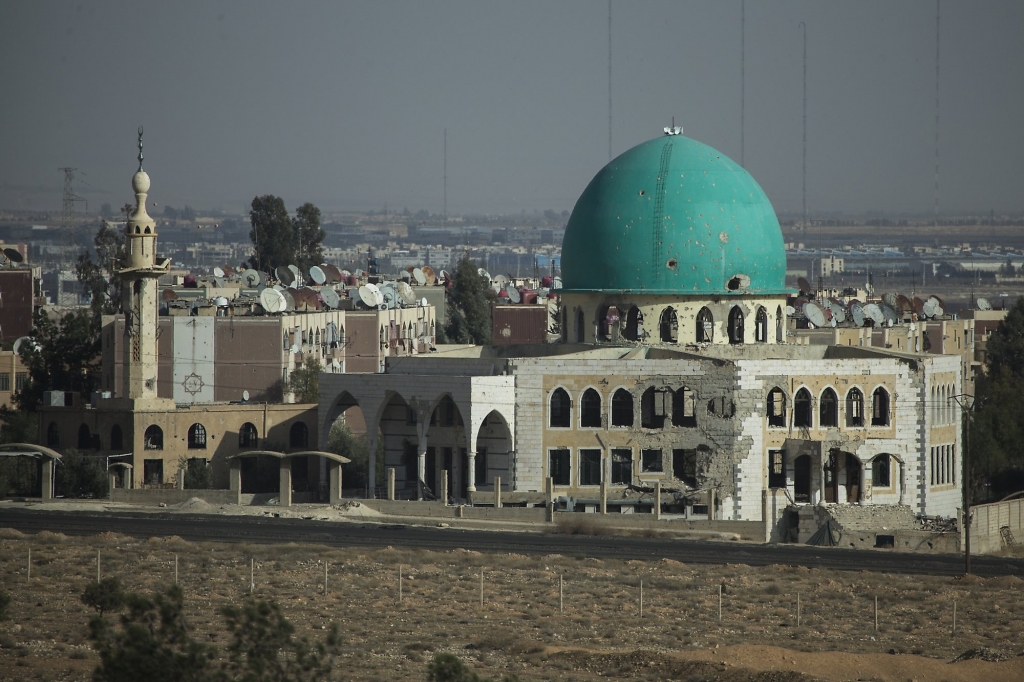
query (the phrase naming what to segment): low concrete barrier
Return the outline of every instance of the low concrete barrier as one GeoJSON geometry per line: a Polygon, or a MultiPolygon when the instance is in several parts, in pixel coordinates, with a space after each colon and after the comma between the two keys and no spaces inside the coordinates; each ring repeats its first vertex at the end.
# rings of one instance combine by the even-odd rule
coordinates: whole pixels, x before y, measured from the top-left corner
{"type": "Polygon", "coordinates": [[[1001,502],[972,506],[971,541],[971,552],[979,554],[989,554],[1001,551],[1009,541],[1020,544],[1024,542],[1024,498],[1001,502]],[[1008,537],[1004,537],[1003,527],[1007,529],[1008,537]]]}

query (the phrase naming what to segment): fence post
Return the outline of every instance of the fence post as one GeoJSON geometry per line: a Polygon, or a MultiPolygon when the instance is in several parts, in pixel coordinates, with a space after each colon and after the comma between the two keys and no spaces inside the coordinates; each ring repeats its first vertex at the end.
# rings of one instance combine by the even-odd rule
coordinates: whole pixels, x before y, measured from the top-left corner
{"type": "Polygon", "coordinates": [[[401,602],[403,596],[402,573],[402,567],[403,566],[399,565],[399,574],[398,578],[399,588],[398,601],[401,602]]]}
{"type": "Polygon", "coordinates": [[[254,574],[254,558],[251,558],[250,585],[250,596],[254,593],[255,589],[254,574]]]}
{"type": "Polygon", "coordinates": [[[494,477],[494,508],[496,509],[501,508],[502,504],[501,499],[501,477],[494,477]]]}
{"type": "Polygon", "coordinates": [[[639,618],[642,619],[643,617],[643,581],[641,578],[640,582],[639,597],[639,618]]]}
{"type": "Polygon", "coordinates": [[[174,584],[178,586],[178,556],[176,553],[174,556],[174,584]]]}
{"type": "Polygon", "coordinates": [[[560,613],[564,613],[563,583],[563,576],[561,573],[559,576],[559,609],[560,613]]]}
{"type": "Polygon", "coordinates": [[[801,623],[801,599],[799,591],[797,594],[797,627],[800,627],[801,623]]]}
{"type": "Polygon", "coordinates": [[[97,577],[96,579],[97,583],[101,583],[101,550],[97,550],[96,569],[97,577]]]}
{"type": "Polygon", "coordinates": [[[27,572],[27,581],[31,581],[31,547],[28,548],[27,572]]]}
{"type": "Polygon", "coordinates": [[[721,584],[719,584],[718,605],[718,622],[721,623],[722,621],[722,602],[723,588],[721,584]]]}
{"type": "Polygon", "coordinates": [[[877,632],[878,630],[878,599],[877,594],[874,598],[874,631],[877,632]]]}
{"type": "Polygon", "coordinates": [[[324,582],[323,593],[325,597],[328,592],[328,563],[325,559],[324,568],[324,582]]]}
{"type": "Polygon", "coordinates": [[[955,599],[953,602],[953,615],[952,630],[955,635],[956,630],[957,610],[957,603],[955,599]]]}

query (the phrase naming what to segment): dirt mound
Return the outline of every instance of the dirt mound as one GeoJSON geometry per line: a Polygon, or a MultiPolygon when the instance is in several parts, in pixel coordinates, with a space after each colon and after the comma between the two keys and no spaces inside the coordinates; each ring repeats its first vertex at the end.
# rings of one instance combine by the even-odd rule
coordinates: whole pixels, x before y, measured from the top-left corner
{"type": "Polygon", "coordinates": [[[1021,652],[1015,654],[994,650],[987,647],[979,647],[966,650],[949,662],[956,663],[968,660],[979,660],[996,663],[1021,656],[1021,652]]]}
{"type": "Polygon", "coordinates": [[[15,529],[9,528],[0,528],[0,539],[10,539],[21,538],[25,537],[25,534],[15,529]]]}
{"type": "Polygon", "coordinates": [[[214,510],[216,507],[197,497],[193,497],[183,502],[179,503],[170,506],[169,509],[176,511],[193,512],[197,512],[202,513],[214,510]]]}
{"type": "Polygon", "coordinates": [[[68,539],[67,536],[62,533],[57,533],[50,531],[42,531],[35,536],[35,537],[42,542],[53,543],[63,543],[68,539]]]}

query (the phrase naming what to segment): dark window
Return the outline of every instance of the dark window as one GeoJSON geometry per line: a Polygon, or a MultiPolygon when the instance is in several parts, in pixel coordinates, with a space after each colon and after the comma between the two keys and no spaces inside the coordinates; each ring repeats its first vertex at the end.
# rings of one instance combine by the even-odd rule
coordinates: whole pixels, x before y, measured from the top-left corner
{"type": "Polygon", "coordinates": [[[612,425],[628,427],[633,425],[634,421],[633,409],[634,403],[632,394],[628,391],[624,389],[619,389],[613,394],[612,401],[612,425]]]}
{"type": "Polygon", "coordinates": [[[569,449],[555,449],[549,451],[549,475],[555,485],[567,486],[571,484],[571,458],[569,449]]]}
{"type": "Polygon", "coordinates": [[[769,426],[782,427],[786,427],[786,399],[785,394],[780,388],[776,387],[768,392],[767,403],[767,416],[769,426]]]}
{"type": "Polygon", "coordinates": [[[144,459],[144,483],[147,485],[161,485],[163,482],[163,459],[144,459]]]}
{"type": "Polygon", "coordinates": [[[784,450],[768,450],[768,488],[782,488],[786,487],[786,482],[784,456],[784,450]]]}
{"type": "Polygon", "coordinates": [[[696,318],[696,332],[695,339],[697,343],[710,343],[713,339],[713,316],[708,308],[704,307],[699,312],[696,318]]]}
{"type": "Polygon", "coordinates": [[[86,424],[81,424],[78,433],[78,439],[77,446],[80,450],[84,449],[88,449],[92,447],[92,437],[90,429],[86,424]]]}
{"type": "Polygon", "coordinates": [[[839,422],[838,409],[838,400],[835,391],[828,387],[821,395],[819,406],[819,422],[821,427],[837,427],[839,422]]]}
{"type": "Polygon", "coordinates": [[[889,425],[889,412],[890,408],[889,401],[889,393],[883,388],[879,387],[872,393],[872,413],[871,426],[885,426],[889,425]]]}
{"type": "Polygon", "coordinates": [[[768,331],[767,327],[768,321],[767,312],[763,306],[757,309],[755,320],[755,341],[759,343],[766,343],[768,339],[768,331]]]}
{"type": "Polygon", "coordinates": [[[863,399],[863,395],[860,390],[856,388],[852,388],[848,393],[846,399],[846,425],[852,427],[860,427],[864,425],[863,399]]]}
{"type": "Polygon", "coordinates": [[[707,405],[708,412],[712,415],[723,418],[732,418],[735,413],[735,403],[730,399],[724,396],[711,399],[707,405]]]}
{"type": "Polygon", "coordinates": [[[581,420],[581,427],[598,428],[602,426],[601,411],[601,398],[598,392],[593,389],[587,389],[583,394],[580,402],[581,420]]]}
{"type": "Polygon", "coordinates": [[[810,392],[805,388],[801,388],[796,394],[794,400],[794,426],[808,428],[812,427],[812,400],[810,392]]]}
{"type": "Polygon", "coordinates": [[[564,343],[568,341],[568,311],[563,307],[560,317],[560,340],[564,343]]]}
{"type": "Polygon", "coordinates": [[[550,399],[549,424],[552,427],[571,427],[571,401],[567,392],[561,388],[557,388],[552,394],[550,399]]]}
{"type": "Polygon", "coordinates": [[[889,454],[882,454],[874,458],[872,462],[872,473],[873,485],[877,487],[887,488],[891,486],[891,459],[889,454]]]}
{"type": "Polygon", "coordinates": [[[207,446],[207,434],[205,428],[202,424],[196,423],[189,428],[188,435],[188,449],[205,449],[207,446]]]}
{"type": "Polygon", "coordinates": [[[729,340],[730,344],[742,344],[744,341],[744,317],[743,312],[740,306],[734,306],[729,313],[728,324],[729,340]]]}
{"type": "Polygon", "coordinates": [[[658,449],[645,449],[641,451],[641,466],[643,472],[663,472],[662,454],[662,450],[658,449]]]}
{"type": "Polygon", "coordinates": [[[601,485],[601,450],[597,449],[582,449],[579,451],[580,467],[580,485],[591,486],[601,485]]]}
{"type": "Polygon", "coordinates": [[[486,484],[487,470],[487,447],[479,447],[475,457],[474,468],[474,485],[482,485],[486,484]]]}
{"type": "Polygon", "coordinates": [[[674,392],[672,402],[673,418],[673,422],[676,426],[685,427],[694,427],[697,425],[696,414],[696,394],[691,388],[683,387],[674,392]]]}
{"type": "Polygon", "coordinates": [[[149,450],[163,450],[163,433],[161,428],[156,425],[151,425],[146,430],[144,436],[144,449],[149,450]]]}
{"type": "Polygon", "coordinates": [[[776,343],[784,343],[783,313],[780,305],[777,309],[776,324],[776,343]]]}
{"type": "Polygon", "coordinates": [[[59,426],[55,422],[51,422],[47,429],[47,447],[54,449],[60,448],[59,426]]]}
{"type": "Polygon", "coordinates": [[[676,311],[671,307],[665,309],[661,315],[660,322],[660,337],[662,342],[671,343],[676,343],[678,340],[678,320],[676,311]]]}
{"type": "Polygon", "coordinates": [[[641,420],[643,428],[656,429],[663,428],[666,419],[672,408],[672,392],[667,389],[656,389],[652,387],[647,389],[642,396],[641,405],[641,420]]]}
{"type": "Polygon", "coordinates": [[[627,313],[625,327],[623,331],[623,335],[627,340],[636,341],[640,340],[644,334],[643,323],[643,315],[637,306],[631,306],[627,313]]]}
{"type": "Polygon", "coordinates": [[[405,475],[404,476],[406,488],[415,488],[418,478],[418,456],[416,443],[405,441],[403,445],[402,463],[403,463],[405,475]]]}
{"type": "Polygon", "coordinates": [[[115,425],[111,428],[110,445],[111,450],[119,450],[123,449],[123,433],[120,425],[115,425]]]}
{"type": "Polygon", "coordinates": [[[575,339],[577,343],[583,343],[585,339],[585,330],[584,326],[585,322],[583,310],[579,309],[576,314],[575,335],[575,339]]]}
{"type": "Polygon", "coordinates": [[[673,449],[673,476],[677,479],[684,482],[688,486],[692,488],[697,488],[697,478],[696,471],[697,451],[694,449],[673,449]]]}
{"type": "Polygon", "coordinates": [[[812,464],[810,455],[801,455],[794,460],[794,500],[798,503],[809,503],[811,494],[811,470],[812,464]]]}
{"type": "Polygon", "coordinates": [[[11,390],[11,373],[5,372],[0,374],[0,391],[7,392],[11,390]]]}
{"type": "Polygon", "coordinates": [[[432,416],[431,425],[436,424],[443,427],[463,426],[461,416],[451,396],[445,395],[434,410],[434,416],[432,416]]]}
{"type": "Polygon", "coordinates": [[[611,484],[627,485],[632,482],[632,449],[611,449],[611,484]]]}
{"type": "Polygon", "coordinates": [[[305,448],[309,446],[309,433],[307,425],[303,422],[295,422],[290,428],[289,446],[295,448],[305,448]]]}
{"type": "Polygon", "coordinates": [[[253,448],[258,447],[258,433],[256,427],[252,423],[246,422],[241,427],[239,430],[239,447],[246,448],[253,448]]]}

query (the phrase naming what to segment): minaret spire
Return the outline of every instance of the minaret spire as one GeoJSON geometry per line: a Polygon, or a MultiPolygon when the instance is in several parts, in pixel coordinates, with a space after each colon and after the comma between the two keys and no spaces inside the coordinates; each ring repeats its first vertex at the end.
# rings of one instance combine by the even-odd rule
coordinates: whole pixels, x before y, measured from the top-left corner
{"type": "Polygon", "coordinates": [[[138,156],[139,166],[138,171],[141,172],[143,171],[143,126],[140,125],[138,129],[138,147],[139,151],[138,156]]]}

